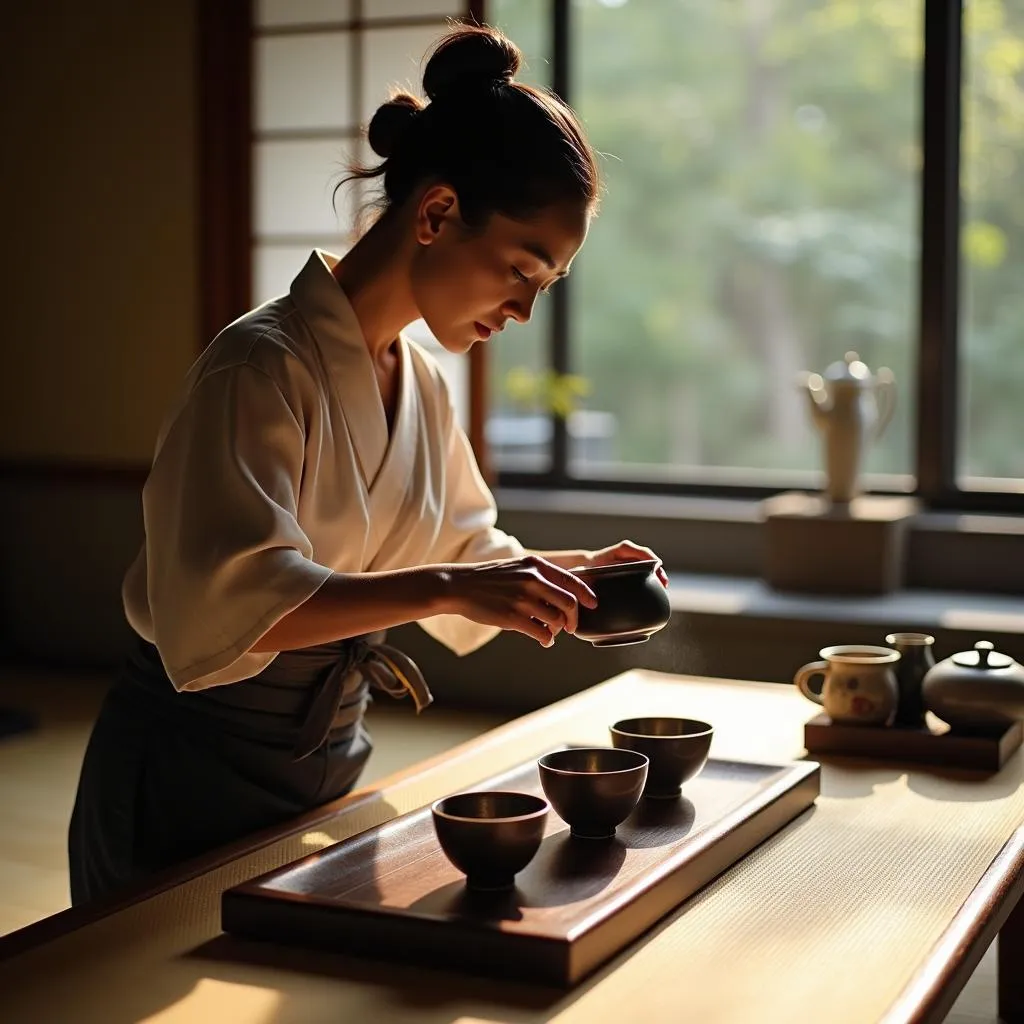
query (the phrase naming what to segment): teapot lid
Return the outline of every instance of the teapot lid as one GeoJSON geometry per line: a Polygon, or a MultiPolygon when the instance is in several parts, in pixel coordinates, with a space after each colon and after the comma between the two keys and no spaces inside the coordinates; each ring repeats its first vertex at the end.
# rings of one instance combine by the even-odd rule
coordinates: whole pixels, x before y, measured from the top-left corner
{"type": "Polygon", "coordinates": [[[988,641],[979,641],[974,646],[974,650],[953,655],[954,663],[965,668],[986,669],[996,669],[1010,667],[1013,663],[1013,659],[1006,655],[995,651],[992,643],[988,641]]]}
{"type": "Polygon", "coordinates": [[[846,383],[856,385],[865,385],[871,381],[871,373],[867,365],[860,358],[857,352],[850,351],[845,354],[844,359],[832,363],[823,374],[824,379],[831,383],[846,383]]]}

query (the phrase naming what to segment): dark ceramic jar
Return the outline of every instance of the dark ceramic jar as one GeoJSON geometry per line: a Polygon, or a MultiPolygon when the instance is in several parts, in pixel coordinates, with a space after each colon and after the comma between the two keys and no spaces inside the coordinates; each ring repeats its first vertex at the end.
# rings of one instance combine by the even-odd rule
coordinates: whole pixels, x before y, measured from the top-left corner
{"type": "Polygon", "coordinates": [[[905,632],[887,634],[886,643],[900,653],[901,657],[895,668],[899,692],[898,705],[893,725],[897,727],[922,728],[926,726],[922,690],[924,678],[935,664],[932,648],[935,639],[928,634],[905,632]]]}
{"type": "Polygon", "coordinates": [[[671,613],[668,591],[657,577],[658,560],[646,560],[573,570],[574,574],[582,578],[597,596],[598,606],[591,610],[580,605],[576,636],[598,647],[615,646],[643,642],[668,623],[671,613]]]}
{"type": "Polygon", "coordinates": [[[995,651],[992,642],[979,641],[972,651],[958,653],[936,664],[924,677],[922,690],[925,707],[954,730],[987,732],[1000,731],[1024,717],[1024,668],[1008,656],[995,651]]]}

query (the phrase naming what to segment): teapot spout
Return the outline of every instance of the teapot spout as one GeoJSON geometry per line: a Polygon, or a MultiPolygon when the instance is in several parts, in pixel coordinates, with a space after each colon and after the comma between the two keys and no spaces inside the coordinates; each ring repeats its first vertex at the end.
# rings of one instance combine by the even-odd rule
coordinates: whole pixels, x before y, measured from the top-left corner
{"type": "Polygon", "coordinates": [[[832,408],[832,403],[820,374],[814,373],[802,373],[798,380],[798,386],[806,394],[813,421],[817,427],[823,427],[827,422],[828,416],[832,408]]]}

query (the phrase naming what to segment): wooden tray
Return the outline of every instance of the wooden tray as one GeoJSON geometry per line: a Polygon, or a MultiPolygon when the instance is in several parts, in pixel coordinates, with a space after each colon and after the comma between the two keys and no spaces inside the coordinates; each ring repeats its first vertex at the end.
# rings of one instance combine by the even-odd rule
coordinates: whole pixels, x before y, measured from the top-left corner
{"type": "MultiPolygon", "coordinates": [[[[684,796],[674,801],[643,801],[610,841],[574,840],[554,810],[549,813],[546,836],[536,857],[516,878],[516,890],[503,894],[472,893],[438,846],[429,807],[403,816],[223,893],[221,922],[225,931],[246,937],[309,946],[564,986],[576,983],[814,803],[820,789],[817,763],[767,764],[710,760],[701,774],[684,787],[684,796]]],[[[535,758],[511,770],[465,789],[506,789],[542,793],[535,758]]]]}
{"type": "Polygon", "coordinates": [[[951,732],[948,726],[930,717],[925,728],[909,728],[848,725],[833,722],[826,714],[819,714],[804,725],[805,748],[814,756],[839,755],[944,767],[966,768],[990,772],[998,771],[1013,752],[1020,748],[1024,734],[1021,722],[1015,722],[999,735],[964,735],[951,732]]]}

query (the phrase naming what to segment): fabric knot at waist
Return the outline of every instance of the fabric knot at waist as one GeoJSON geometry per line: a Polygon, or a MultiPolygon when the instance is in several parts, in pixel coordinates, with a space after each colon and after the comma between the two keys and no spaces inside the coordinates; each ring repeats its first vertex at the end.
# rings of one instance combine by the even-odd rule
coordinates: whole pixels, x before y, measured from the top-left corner
{"type": "MultiPolygon", "coordinates": [[[[332,731],[343,728],[360,720],[369,701],[369,688],[379,690],[394,698],[412,695],[417,714],[432,703],[433,697],[418,666],[404,653],[383,642],[384,633],[376,633],[340,642],[346,645],[344,651],[318,682],[300,731],[293,755],[295,760],[301,760],[322,746],[332,731]]],[[[304,652],[282,652],[275,661],[304,655],[304,652]]]]}
{"type": "Polygon", "coordinates": [[[224,729],[253,740],[291,747],[293,760],[302,760],[323,746],[332,735],[354,727],[362,718],[370,701],[371,688],[397,699],[411,694],[418,714],[434,700],[419,667],[406,654],[384,643],[384,631],[305,648],[280,652],[264,670],[248,679],[195,691],[176,692],[166,673],[156,646],[140,638],[128,665],[127,682],[137,694],[146,695],[190,725],[224,729]]]}

